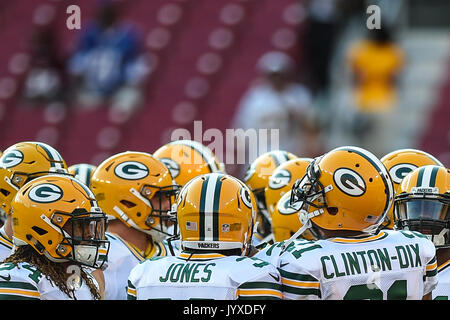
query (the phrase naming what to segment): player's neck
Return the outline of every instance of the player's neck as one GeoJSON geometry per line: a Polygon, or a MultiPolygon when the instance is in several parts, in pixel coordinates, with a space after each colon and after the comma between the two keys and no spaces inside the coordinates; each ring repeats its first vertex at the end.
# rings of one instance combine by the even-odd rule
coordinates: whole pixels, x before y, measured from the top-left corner
{"type": "Polygon", "coordinates": [[[318,235],[319,235],[321,239],[327,239],[339,237],[340,238],[360,238],[370,236],[366,233],[364,233],[360,231],[344,230],[328,230],[320,228],[316,228],[315,230],[318,235]]]}
{"type": "Polygon", "coordinates": [[[118,235],[125,240],[133,245],[134,247],[143,252],[147,249],[148,245],[148,235],[136,229],[127,226],[122,222],[117,220],[109,221],[108,227],[108,231],[118,235]]]}
{"type": "Polygon", "coordinates": [[[3,226],[3,230],[6,236],[11,240],[13,235],[12,220],[11,215],[8,215],[4,225],[3,226]]]}

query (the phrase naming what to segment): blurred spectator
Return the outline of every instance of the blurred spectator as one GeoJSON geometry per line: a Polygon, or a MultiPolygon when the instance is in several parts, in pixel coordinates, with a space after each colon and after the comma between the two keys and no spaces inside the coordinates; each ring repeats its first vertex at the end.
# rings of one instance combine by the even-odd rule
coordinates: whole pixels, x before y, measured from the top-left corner
{"type": "Polygon", "coordinates": [[[369,30],[367,38],[360,41],[350,48],[348,55],[348,61],[353,80],[353,92],[354,104],[356,107],[352,125],[353,133],[359,140],[363,147],[371,148],[375,154],[381,155],[387,152],[389,148],[383,145],[389,141],[390,127],[390,120],[396,104],[397,92],[397,78],[402,69],[404,62],[404,55],[402,49],[393,42],[390,31],[385,27],[379,29],[369,30]],[[373,149],[378,147],[378,151],[373,149]]]}
{"type": "Polygon", "coordinates": [[[90,24],[84,31],[69,64],[69,71],[76,81],[76,97],[78,102],[85,106],[96,106],[106,101],[110,101],[113,107],[132,109],[138,105],[142,98],[141,86],[146,75],[146,67],[141,48],[141,40],[136,28],[123,22],[119,19],[120,3],[109,1],[103,1],[97,12],[97,19],[90,24]]]}
{"type": "Polygon", "coordinates": [[[304,48],[307,70],[308,85],[311,89],[314,95],[322,93],[326,93],[329,87],[329,71],[336,38],[338,30],[339,16],[340,14],[339,7],[341,0],[307,0],[308,12],[308,17],[304,32],[304,48]]]}
{"type": "Polygon", "coordinates": [[[51,25],[38,27],[32,35],[30,49],[30,58],[28,67],[20,86],[21,98],[26,104],[39,105],[44,105],[53,102],[61,102],[65,100],[65,92],[66,80],[65,69],[63,60],[58,53],[56,38],[51,25]]]}
{"type": "MultiPolygon", "coordinates": [[[[295,64],[292,58],[281,52],[268,52],[262,56],[258,62],[257,67],[260,76],[253,83],[241,99],[233,121],[234,128],[251,129],[279,129],[279,147],[270,145],[270,136],[268,142],[267,150],[258,150],[260,153],[274,149],[284,150],[300,156],[309,156],[316,153],[318,132],[314,120],[314,110],[311,103],[312,98],[309,90],[301,84],[293,81],[294,76],[295,64]]],[[[246,159],[250,162],[254,161],[250,154],[246,159]]],[[[237,146],[241,149],[246,146],[237,146]]]]}

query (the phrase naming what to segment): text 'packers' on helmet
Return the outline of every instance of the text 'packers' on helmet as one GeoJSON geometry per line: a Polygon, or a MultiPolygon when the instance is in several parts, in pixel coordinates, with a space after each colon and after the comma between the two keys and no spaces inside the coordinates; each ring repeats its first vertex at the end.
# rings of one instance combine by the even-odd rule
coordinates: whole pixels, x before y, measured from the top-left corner
{"type": "Polygon", "coordinates": [[[90,187],[90,184],[92,176],[94,172],[97,167],[91,164],[83,163],[78,163],[80,164],[75,164],[68,167],[68,173],[72,175],[77,179],[84,183],[87,187],[90,187]]]}
{"type": "Polygon", "coordinates": [[[255,207],[256,203],[247,186],[236,178],[229,175],[217,173],[212,173],[195,177],[186,185],[182,189],[177,197],[176,208],[178,223],[180,229],[181,243],[183,249],[206,250],[225,250],[240,249],[242,254],[246,251],[251,241],[253,225],[256,213],[255,207]]]}
{"type": "Polygon", "coordinates": [[[10,204],[19,189],[29,181],[37,177],[49,174],[68,174],[67,165],[59,153],[53,147],[41,142],[21,142],[11,146],[5,150],[0,160],[0,202],[1,208],[7,216],[10,210],[10,204]]]}
{"type": "Polygon", "coordinates": [[[30,245],[40,254],[55,262],[73,261],[91,267],[100,268],[106,260],[109,247],[109,243],[105,238],[106,216],[98,206],[93,194],[86,186],[70,176],[54,175],[46,175],[32,180],[23,186],[16,195],[12,202],[13,242],[16,246],[30,245]]]}
{"type": "Polygon", "coordinates": [[[153,240],[158,241],[162,240],[169,235],[168,228],[172,223],[173,217],[168,215],[179,186],[173,184],[172,176],[164,164],[148,153],[127,151],[112,156],[102,162],[95,171],[91,180],[91,188],[95,195],[100,206],[107,214],[109,219],[119,219],[128,226],[139,230],[152,236],[153,240]]]}
{"type": "Polygon", "coordinates": [[[334,149],[322,156],[317,158],[308,166],[306,175],[294,184],[291,196],[291,205],[299,211],[301,223],[307,228],[311,222],[322,229],[331,230],[349,230],[370,233],[375,232],[392,205],[394,194],[392,181],[386,169],[379,159],[367,150],[351,146],[345,146],[334,149]]]}
{"type": "Polygon", "coordinates": [[[189,140],[175,140],[161,147],[152,154],[167,166],[171,173],[177,184],[183,186],[190,180],[195,177],[203,174],[217,172],[225,173],[224,165],[220,162],[212,151],[207,147],[197,141],[189,140]]]}
{"type": "Polygon", "coordinates": [[[418,231],[430,238],[437,248],[446,247],[450,247],[450,212],[449,208],[450,204],[450,170],[441,166],[431,165],[427,165],[418,168],[410,172],[402,181],[394,200],[395,206],[394,214],[397,228],[415,231],[418,231]]]}
{"type": "MultiPolygon", "coordinates": [[[[434,165],[443,166],[443,164],[436,158],[432,155],[424,151],[416,149],[399,149],[387,154],[381,158],[381,162],[384,164],[390,175],[394,185],[394,192],[398,192],[397,191],[403,178],[410,172],[419,167],[427,165],[434,165]]],[[[393,213],[394,207],[391,207],[391,209],[388,213],[384,222],[383,222],[381,227],[387,229],[394,229],[394,218],[393,213]]]]}
{"type": "MultiPolygon", "coordinates": [[[[272,230],[275,242],[280,242],[288,239],[292,237],[302,226],[302,225],[298,216],[298,211],[293,209],[290,205],[290,201],[291,195],[292,190],[289,190],[283,195],[277,203],[273,212],[272,217],[272,230]]],[[[315,235],[313,230],[307,229],[299,237],[309,240],[316,240],[317,236],[315,235]]]]}

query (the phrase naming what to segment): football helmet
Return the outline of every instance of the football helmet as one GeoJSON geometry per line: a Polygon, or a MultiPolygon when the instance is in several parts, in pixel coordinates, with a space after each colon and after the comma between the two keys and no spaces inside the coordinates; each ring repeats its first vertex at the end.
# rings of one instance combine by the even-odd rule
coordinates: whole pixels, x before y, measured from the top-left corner
{"type": "Polygon", "coordinates": [[[367,150],[358,147],[344,146],[332,150],[324,155],[317,158],[309,165],[306,171],[306,175],[295,183],[292,190],[290,204],[299,212],[299,216],[304,229],[317,226],[327,230],[345,230],[360,231],[366,233],[374,233],[382,222],[393,204],[394,191],[393,184],[388,172],[380,160],[367,150]]]}
{"type": "Polygon", "coordinates": [[[2,214],[9,215],[10,207],[10,203],[20,188],[27,182],[37,177],[49,174],[68,174],[67,166],[59,152],[52,147],[42,142],[21,142],[11,146],[5,150],[0,160],[0,202],[2,214]]]}
{"type": "Polygon", "coordinates": [[[161,147],[154,152],[153,156],[163,162],[170,171],[177,184],[183,186],[190,180],[196,176],[208,173],[217,172],[225,173],[224,164],[219,162],[217,158],[210,149],[197,141],[189,140],[175,140],[161,147]]]}
{"type": "Polygon", "coordinates": [[[270,176],[271,176],[275,169],[283,163],[296,158],[297,156],[289,152],[281,150],[273,150],[262,154],[255,159],[250,165],[247,170],[243,180],[253,193],[256,199],[257,205],[258,225],[257,227],[259,235],[263,238],[270,234],[271,224],[271,217],[267,211],[265,197],[265,189],[268,185],[270,176]]]}
{"type": "Polygon", "coordinates": [[[178,195],[174,209],[177,213],[178,225],[180,229],[181,243],[183,249],[208,250],[223,250],[240,249],[242,254],[246,252],[251,242],[253,226],[256,215],[256,202],[247,186],[237,178],[221,173],[211,173],[196,177],[183,187],[178,195]]]}
{"type": "Polygon", "coordinates": [[[427,236],[434,243],[436,248],[450,247],[450,212],[449,208],[450,204],[450,170],[441,166],[431,165],[427,165],[415,169],[408,174],[402,181],[394,200],[395,208],[394,212],[397,228],[409,230],[418,231],[427,236]]]}
{"type": "MultiPolygon", "coordinates": [[[[381,158],[381,161],[389,172],[394,185],[394,191],[396,192],[403,178],[410,172],[419,167],[427,165],[435,165],[444,166],[439,160],[429,153],[416,149],[400,149],[387,154],[381,158]]],[[[392,229],[394,228],[394,218],[393,213],[394,207],[393,206],[386,216],[386,220],[382,223],[381,228],[392,229]]]]}
{"type": "Polygon", "coordinates": [[[287,192],[292,189],[292,187],[295,181],[303,177],[306,172],[306,168],[313,159],[311,158],[295,158],[283,163],[275,169],[269,179],[267,187],[265,189],[265,197],[266,207],[269,214],[273,220],[273,214],[276,209],[277,204],[281,197],[287,192]]]}
{"type": "Polygon", "coordinates": [[[170,172],[163,163],[147,153],[127,151],[112,156],[103,161],[94,172],[91,181],[91,189],[95,195],[100,206],[108,216],[108,219],[119,219],[125,224],[152,236],[153,240],[160,241],[169,236],[168,227],[173,219],[169,214],[174,199],[179,186],[174,184],[170,172]]]}
{"type": "MultiPolygon", "coordinates": [[[[291,191],[293,190],[288,190],[280,199],[277,203],[274,209],[272,216],[272,230],[275,242],[280,242],[288,239],[294,235],[302,226],[302,225],[298,216],[298,211],[294,210],[290,205],[291,191]]],[[[301,238],[309,240],[316,240],[317,238],[312,229],[307,229],[301,234],[301,238]]]]}
{"type": "Polygon", "coordinates": [[[105,237],[106,216],[98,206],[94,195],[86,186],[70,176],[54,175],[47,175],[34,179],[23,186],[16,195],[11,204],[12,209],[13,233],[13,243],[17,246],[29,245],[40,254],[55,262],[73,261],[94,268],[100,268],[106,259],[109,248],[109,242],[105,237]]]}
{"type": "Polygon", "coordinates": [[[68,173],[72,175],[77,179],[84,183],[87,187],[90,187],[90,184],[92,176],[94,172],[97,167],[91,164],[83,163],[78,163],[80,164],[75,164],[68,167],[68,173]]]}

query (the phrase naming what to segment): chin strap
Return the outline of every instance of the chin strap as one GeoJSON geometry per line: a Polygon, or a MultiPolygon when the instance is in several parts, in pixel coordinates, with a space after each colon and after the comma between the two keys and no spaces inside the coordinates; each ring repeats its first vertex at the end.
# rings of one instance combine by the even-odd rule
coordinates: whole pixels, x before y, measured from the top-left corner
{"type": "Polygon", "coordinates": [[[290,243],[296,239],[305,231],[309,228],[311,227],[311,218],[312,218],[319,215],[321,215],[324,211],[323,207],[309,213],[304,210],[300,210],[299,215],[299,219],[302,224],[303,224],[301,228],[298,230],[284,243],[282,247],[282,251],[284,251],[290,243]]]}
{"type": "Polygon", "coordinates": [[[298,238],[301,234],[309,228],[311,227],[311,223],[309,219],[305,224],[294,233],[289,239],[284,242],[281,248],[280,254],[285,251],[287,247],[291,244],[291,242],[298,238]]]}

